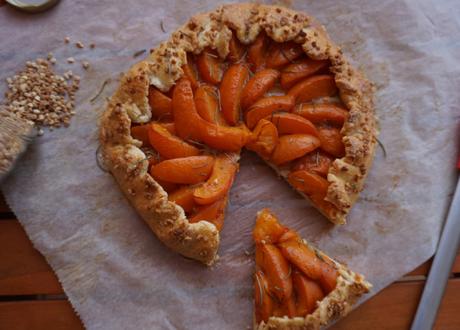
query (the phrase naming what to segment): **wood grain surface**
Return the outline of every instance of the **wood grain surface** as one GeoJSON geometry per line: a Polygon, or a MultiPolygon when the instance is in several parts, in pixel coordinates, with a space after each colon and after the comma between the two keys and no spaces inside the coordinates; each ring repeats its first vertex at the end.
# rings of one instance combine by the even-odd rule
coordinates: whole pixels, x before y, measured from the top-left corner
{"type": "MultiPolygon", "coordinates": [[[[83,325],[68,301],[57,278],[45,259],[33,246],[22,227],[13,216],[0,193],[0,273],[0,330],[14,330],[25,329],[29,330],[48,329],[82,329],[83,325]]],[[[405,276],[399,281],[391,285],[352,312],[349,316],[337,323],[330,329],[337,330],[351,329],[355,330],[374,329],[408,329],[414,316],[431,263],[430,260],[405,276]]],[[[435,329],[443,330],[460,329],[460,261],[460,252],[457,256],[438,317],[435,329]]]]}

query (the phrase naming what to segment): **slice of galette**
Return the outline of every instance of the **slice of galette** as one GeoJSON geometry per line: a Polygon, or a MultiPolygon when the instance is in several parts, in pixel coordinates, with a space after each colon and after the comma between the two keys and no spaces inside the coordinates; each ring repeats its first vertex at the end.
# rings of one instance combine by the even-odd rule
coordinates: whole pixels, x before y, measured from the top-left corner
{"type": "Polygon", "coordinates": [[[291,230],[279,223],[278,219],[269,210],[265,209],[258,213],[255,227],[253,233],[255,244],[256,271],[254,275],[254,329],[292,329],[319,329],[332,321],[344,316],[350,311],[353,304],[359,297],[368,292],[371,286],[362,276],[353,272],[343,265],[335,261],[303,240],[295,231],[291,230]]]}
{"type": "Polygon", "coordinates": [[[100,139],[105,163],[134,207],[162,242],[183,255],[211,265],[215,260],[229,192],[237,171],[240,151],[244,147],[257,153],[332,222],[341,225],[361,190],[373,156],[376,130],[372,104],[372,85],[357,71],[350,66],[339,48],[330,41],[324,29],[311,17],[285,8],[255,4],[225,5],[209,13],[195,16],[185,25],[172,34],[171,39],[152,50],[149,57],[131,68],[112,97],[102,118],[100,139]]]}

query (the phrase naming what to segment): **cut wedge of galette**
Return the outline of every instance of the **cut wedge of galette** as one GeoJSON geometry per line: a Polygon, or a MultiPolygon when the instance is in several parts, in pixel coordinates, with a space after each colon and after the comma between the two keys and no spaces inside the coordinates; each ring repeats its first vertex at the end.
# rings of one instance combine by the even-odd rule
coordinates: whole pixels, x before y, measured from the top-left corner
{"type": "Polygon", "coordinates": [[[256,270],[254,276],[254,329],[260,330],[267,329],[275,330],[288,329],[318,329],[341,317],[345,316],[359,297],[368,292],[372,286],[360,275],[353,272],[343,265],[335,261],[311,245],[294,231],[282,225],[274,214],[265,209],[258,213],[253,235],[255,247],[256,270]]]}
{"type": "Polygon", "coordinates": [[[342,224],[361,190],[373,156],[376,131],[372,100],[372,85],[347,62],[340,49],[330,41],[323,27],[307,15],[280,7],[255,4],[224,5],[209,13],[195,16],[185,25],[172,34],[171,38],[152,50],[148,58],[133,66],[124,76],[118,89],[110,100],[101,122],[101,147],[106,164],[130,202],[162,242],[183,255],[211,265],[216,259],[220,232],[223,226],[229,190],[237,173],[240,151],[244,148],[255,152],[334,224],[342,224]]]}

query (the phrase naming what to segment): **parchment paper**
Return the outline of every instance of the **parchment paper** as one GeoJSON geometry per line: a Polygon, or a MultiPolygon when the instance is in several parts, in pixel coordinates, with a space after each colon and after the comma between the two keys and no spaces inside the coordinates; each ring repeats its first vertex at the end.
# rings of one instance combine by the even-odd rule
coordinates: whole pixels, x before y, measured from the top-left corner
{"type": "Polygon", "coordinates": [[[195,12],[213,9],[217,4],[210,1],[132,1],[114,0],[83,1],[63,1],[53,10],[41,15],[31,16],[18,13],[7,7],[0,8],[0,78],[4,79],[20,68],[26,60],[46,55],[51,50],[60,61],[59,70],[71,69],[83,76],[76,114],[69,128],[48,132],[34,143],[13,174],[2,187],[8,201],[35,245],[44,255],[57,274],[72,304],[89,329],[244,329],[252,323],[252,287],[253,257],[244,253],[253,250],[250,237],[256,211],[264,207],[271,207],[286,223],[332,256],[365,274],[375,287],[373,294],[425,261],[433,254],[453,188],[454,165],[458,136],[456,132],[460,100],[460,23],[460,3],[456,1],[332,1],[300,1],[287,4],[315,15],[325,24],[331,35],[378,86],[377,111],[381,126],[380,138],[387,151],[386,159],[379,148],[362,197],[351,213],[347,226],[333,227],[254,156],[247,152],[243,156],[241,169],[231,194],[231,203],[222,236],[219,262],[209,269],[172,253],[159,242],[124,199],[111,176],[99,170],[95,163],[98,129],[97,124],[105,98],[114,91],[119,74],[139,59],[132,59],[137,50],[154,47],[195,12]],[[80,50],[63,42],[64,36],[71,36],[72,42],[95,43],[97,48],[80,50]],[[84,73],[79,64],[67,65],[64,60],[69,56],[92,63],[91,69],[84,73]],[[109,76],[112,81],[94,106],[89,101],[109,76]],[[161,20],[167,33],[160,29],[161,20]]]}

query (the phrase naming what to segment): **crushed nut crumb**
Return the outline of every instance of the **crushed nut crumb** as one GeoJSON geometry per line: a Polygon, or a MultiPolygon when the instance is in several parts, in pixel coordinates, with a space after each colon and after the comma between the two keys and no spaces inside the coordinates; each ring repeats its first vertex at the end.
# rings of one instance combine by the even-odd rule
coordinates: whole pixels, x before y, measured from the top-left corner
{"type": "Polygon", "coordinates": [[[37,134],[41,135],[40,131],[42,127],[57,128],[63,125],[68,125],[73,114],[75,94],[79,87],[80,77],[76,76],[69,70],[62,75],[58,75],[53,72],[50,65],[51,60],[38,59],[34,61],[28,61],[25,68],[13,76],[6,79],[9,88],[5,94],[6,99],[3,105],[4,111],[13,114],[18,117],[31,121],[40,128],[37,134]]]}
{"type": "Polygon", "coordinates": [[[90,65],[91,64],[87,61],[83,61],[82,63],[82,67],[86,70],[89,69],[90,65]]]}
{"type": "Polygon", "coordinates": [[[64,41],[67,45],[70,41],[70,38],[69,37],[65,37],[64,40],[64,41]]]}
{"type": "Polygon", "coordinates": [[[75,44],[77,48],[83,49],[84,48],[84,44],[81,42],[79,41],[75,44]]]}
{"type": "Polygon", "coordinates": [[[68,57],[70,58],[67,58],[67,62],[70,64],[74,63],[75,61],[76,60],[72,57],[68,57]]]}

